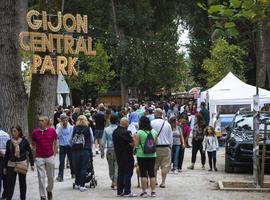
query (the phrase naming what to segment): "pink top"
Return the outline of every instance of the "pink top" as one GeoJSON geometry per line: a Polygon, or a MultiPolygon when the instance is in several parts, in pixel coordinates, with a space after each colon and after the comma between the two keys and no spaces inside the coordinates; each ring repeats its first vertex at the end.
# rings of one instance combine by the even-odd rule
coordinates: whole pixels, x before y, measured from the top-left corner
{"type": "Polygon", "coordinates": [[[54,128],[47,128],[44,130],[43,131],[39,128],[38,128],[34,130],[32,134],[32,139],[36,144],[36,157],[41,158],[46,158],[50,157],[54,155],[53,147],[54,145],[54,141],[57,140],[57,134],[54,128]]]}
{"type": "Polygon", "coordinates": [[[185,140],[187,136],[188,137],[190,133],[191,130],[190,127],[186,124],[183,125],[184,133],[184,138],[185,140]]]}

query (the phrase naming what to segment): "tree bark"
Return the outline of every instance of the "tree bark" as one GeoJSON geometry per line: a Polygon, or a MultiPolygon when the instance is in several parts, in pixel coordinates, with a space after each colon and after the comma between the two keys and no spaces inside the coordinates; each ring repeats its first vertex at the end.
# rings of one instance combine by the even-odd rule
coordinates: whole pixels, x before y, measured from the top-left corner
{"type": "MultiPolygon", "coordinates": [[[[122,40],[121,37],[123,31],[120,31],[119,30],[117,24],[116,9],[115,5],[115,1],[113,0],[111,0],[112,11],[113,19],[113,23],[114,29],[116,36],[119,36],[120,44],[120,48],[123,48],[123,45],[121,45],[122,40]],[[119,33],[121,32],[121,36],[119,33]]],[[[128,89],[124,82],[123,78],[123,74],[122,71],[123,71],[121,68],[120,73],[120,77],[121,93],[121,102],[122,106],[126,106],[125,105],[128,101],[128,89]]],[[[124,67],[126,66],[122,66],[120,67],[124,67]]],[[[119,66],[119,63],[118,64],[119,66]]]]}
{"type": "Polygon", "coordinates": [[[1,95],[0,102],[0,122],[2,127],[5,131],[9,131],[12,126],[20,125],[22,127],[23,131],[26,136],[28,135],[27,116],[27,95],[25,91],[21,70],[21,59],[19,55],[18,37],[20,30],[23,26],[22,25],[25,18],[21,18],[21,14],[25,11],[22,9],[27,7],[27,1],[23,0],[5,0],[0,2],[0,72],[0,81],[1,79],[0,90],[1,95]],[[20,10],[17,9],[20,7],[20,10]]]}
{"type": "MultiPolygon", "coordinates": [[[[44,115],[50,117],[48,118],[53,118],[54,110],[56,104],[57,86],[57,75],[45,74],[41,75],[37,74],[33,74],[32,78],[30,95],[28,112],[29,128],[31,134],[33,130],[38,124],[38,115],[44,115]]],[[[51,14],[56,14],[61,8],[61,0],[40,0],[39,9],[41,11],[46,11],[51,14]]]]}
{"type": "Polygon", "coordinates": [[[257,76],[256,80],[257,84],[258,87],[262,87],[268,89],[270,89],[270,29],[269,29],[267,20],[262,20],[258,22],[257,37],[257,45],[256,49],[257,54],[256,58],[257,62],[257,76]]]}

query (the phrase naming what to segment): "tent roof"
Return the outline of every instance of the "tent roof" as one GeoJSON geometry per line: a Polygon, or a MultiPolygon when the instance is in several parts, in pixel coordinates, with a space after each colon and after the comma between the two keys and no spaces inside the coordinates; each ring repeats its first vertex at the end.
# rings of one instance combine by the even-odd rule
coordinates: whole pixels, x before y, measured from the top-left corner
{"type": "Polygon", "coordinates": [[[57,93],[60,94],[65,94],[70,93],[69,88],[67,84],[63,75],[61,73],[58,77],[57,89],[57,93]]]}
{"type": "MultiPolygon", "coordinates": [[[[209,98],[210,101],[215,100],[224,100],[228,99],[233,100],[235,99],[240,100],[249,99],[253,99],[253,96],[256,95],[256,87],[245,83],[235,76],[233,73],[229,72],[223,79],[214,86],[206,91],[205,90],[204,94],[208,92],[209,98]]],[[[260,88],[259,90],[259,94],[260,98],[268,98],[270,101],[270,91],[265,90],[260,88]]]]}

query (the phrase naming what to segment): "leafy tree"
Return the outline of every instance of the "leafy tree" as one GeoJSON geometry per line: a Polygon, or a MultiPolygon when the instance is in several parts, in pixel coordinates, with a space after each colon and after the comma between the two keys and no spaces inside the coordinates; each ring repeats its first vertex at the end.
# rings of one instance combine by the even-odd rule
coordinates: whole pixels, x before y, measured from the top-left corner
{"type": "Polygon", "coordinates": [[[109,57],[103,47],[101,43],[96,43],[95,48],[97,55],[93,57],[82,55],[80,57],[79,75],[77,77],[73,76],[68,78],[68,82],[73,96],[78,98],[74,98],[75,104],[80,104],[79,99],[84,99],[84,101],[88,101],[89,98],[96,99],[100,93],[106,92],[110,85],[110,81],[114,80],[115,73],[110,66],[109,57]]]}
{"type": "Polygon", "coordinates": [[[176,91],[187,91],[191,89],[192,87],[196,86],[195,81],[194,83],[194,78],[192,74],[192,63],[190,59],[185,57],[184,54],[180,53],[178,55],[178,65],[179,65],[176,72],[176,78],[175,85],[174,87],[176,91]]]}
{"type": "Polygon", "coordinates": [[[268,47],[270,44],[270,28],[269,30],[270,17],[269,13],[270,9],[270,2],[267,0],[259,0],[255,1],[251,0],[236,0],[222,1],[212,0],[210,8],[206,8],[205,5],[200,6],[207,10],[215,23],[215,35],[219,35],[237,39],[242,38],[242,26],[239,26],[239,23],[245,22],[250,24],[252,30],[250,31],[251,35],[246,41],[253,41],[249,46],[251,56],[251,62],[256,63],[257,68],[256,72],[257,80],[257,85],[261,87],[270,88],[270,70],[269,66],[270,60],[270,53],[268,47]]]}
{"type": "Polygon", "coordinates": [[[116,78],[113,80],[112,87],[116,89],[120,89],[120,82],[124,84],[126,88],[129,87],[135,87],[142,91],[146,91],[147,96],[152,94],[162,86],[170,87],[174,85],[177,61],[178,45],[177,47],[178,37],[177,33],[179,22],[177,18],[178,14],[177,9],[178,5],[178,1],[174,0],[169,2],[161,0],[127,0],[116,0],[112,1],[96,0],[86,3],[82,0],[76,1],[66,0],[65,12],[88,14],[90,25],[89,34],[95,39],[99,39],[110,56],[111,63],[116,73],[116,78]],[[115,11],[114,16],[112,5],[114,5],[115,11]],[[166,76],[164,76],[164,69],[166,69],[166,76]],[[117,27],[118,31],[115,31],[115,26],[117,27]]]}
{"type": "Polygon", "coordinates": [[[211,50],[211,54],[210,58],[205,59],[203,63],[203,67],[205,71],[206,69],[207,75],[207,86],[211,87],[212,86],[214,85],[224,77],[227,73],[231,72],[235,74],[240,78],[245,81],[245,64],[243,60],[245,60],[243,58],[247,55],[246,51],[235,45],[231,45],[224,39],[219,39],[217,40],[216,40],[211,50]]]}
{"type": "Polygon", "coordinates": [[[178,15],[182,22],[184,27],[186,27],[189,31],[189,38],[190,42],[188,46],[189,55],[192,67],[191,70],[192,74],[197,85],[205,87],[207,82],[206,77],[207,75],[205,71],[202,66],[204,58],[208,58],[211,45],[211,31],[212,25],[210,19],[209,19],[207,10],[204,10],[197,6],[198,3],[204,4],[207,9],[208,5],[208,0],[188,0],[190,1],[183,0],[179,0],[178,11],[178,15]]]}

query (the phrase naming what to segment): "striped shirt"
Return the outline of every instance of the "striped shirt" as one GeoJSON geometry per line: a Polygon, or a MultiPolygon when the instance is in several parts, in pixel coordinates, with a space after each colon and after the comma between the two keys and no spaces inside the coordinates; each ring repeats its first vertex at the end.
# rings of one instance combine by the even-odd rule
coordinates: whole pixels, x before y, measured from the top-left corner
{"type": "Polygon", "coordinates": [[[57,139],[57,135],[56,132],[54,128],[47,128],[44,130],[40,130],[42,129],[38,128],[34,130],[32,134],[32,139],[36,144],[36,157],[42,158],[46,158],[50,157],[54,155],[54,149],[53,151],[54,141],[58,140],[57,139]]]}

